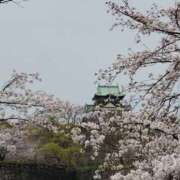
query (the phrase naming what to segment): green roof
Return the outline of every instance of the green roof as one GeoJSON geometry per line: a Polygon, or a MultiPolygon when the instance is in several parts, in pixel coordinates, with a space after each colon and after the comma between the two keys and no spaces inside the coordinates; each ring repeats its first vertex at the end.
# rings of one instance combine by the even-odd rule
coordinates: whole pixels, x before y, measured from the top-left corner
{"type": "Polygon", "coordinates": [[[96,95],[99,96],[104,96],[109,95],[120,96],[124,95],[120,92],[119,86],[115,85],[117,86],[113,85],[109,86],[111,85],[99,85],[98,84],[97,89],[96,95]]]}

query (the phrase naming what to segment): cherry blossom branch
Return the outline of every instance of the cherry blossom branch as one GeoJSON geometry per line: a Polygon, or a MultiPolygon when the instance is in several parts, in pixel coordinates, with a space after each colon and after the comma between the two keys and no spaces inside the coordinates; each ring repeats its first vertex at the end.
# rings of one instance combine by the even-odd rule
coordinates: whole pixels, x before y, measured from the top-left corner
{"type": "Polygon", "coordinates": [[[179,13],[180,9],[179,8],[180,6],[178,5],[176,10],[175,13],[175,19],[177,27],[180,29],[179,18],[179,13]]]}
{"type": "MultiPolygon", "coordinates": [[[[145,29],[150,30],[152,32],[154,31],[169,35],[177,37],[180,37],[180,32],[167,29],[156,26],[155,25],[154,20],[149,18],[148,17],[134,11],[128,6],[126,5],[129,3],[127,3],[123,6],[119,6],[111,1],[107,1],[109,2],[106,2],[110,8],[110,9],[114,11],[114,14],[121,14],[127,17],[128,17],[134,21],[134,22],[139,23],[143,25],[145,29]]],[[[157,22],[156,24],[158,24],[157,22]]]]}
{"type": "Polygon", "coordinates": [[[46,106],[39,104],[24,103],[20,102],[16,101],[18,102],[14,101],[15,102],[11,101],[0,101],[0,104],[11,105],[16,105],[25,106],[38,107],[44,108],[46,106]]]}
{"type": "Polygon", "coordinates": [[[18,80],[18,77],[15,77],[7,83],[3,88],[2,91],[4,91],[10,87],[12,85],[18,80]]]}
{"type": "Polygon", "coordinates": [[[7,118],[0,118],[0,122],[4,121],[15,120],[25,121],[29,121],[30,120],[25,118],[19,117],[11,117],[7,118]]]}
{"type": "MultiPolygon", "coordinates": [[[[20,4],[17,4],[18,3],[14,0],[0,0],[0,4],[2,4],[12,2],[16,4],[18,5],[20,4]]],[[[26,0],[22,0],[24,1],[26,0]]]]}

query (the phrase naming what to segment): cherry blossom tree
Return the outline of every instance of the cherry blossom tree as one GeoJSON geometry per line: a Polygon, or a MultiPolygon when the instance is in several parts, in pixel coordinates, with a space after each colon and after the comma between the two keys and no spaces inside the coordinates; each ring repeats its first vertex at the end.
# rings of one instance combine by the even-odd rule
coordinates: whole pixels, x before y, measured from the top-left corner
{"type": "Polygon", "coordinates": [[[3,87],[0,92],[1,117],[0,119],[1,121],[14,120],[16,119],[21,120],[27,121],[28,120],[33,120],[33,119],[38,117],[44,113],[48,113],[52,111],[56,112],[54,111],[60,112],[60,105],[62,102],[58,100],[54,100],[54,97],[48,95],[44,92],[40,91],[33,92],[28,86],[36,80],[40,81],[39,75],[37,73],[33,74],[20,73],[20,74],[13,72],[13,73],[10,79],[3,87]]]}
{"type": "Polygon", "coordinates": [[[54,95],[49,95],[43,91],[37,91],[33,90],[30,86],[35,81],[42,81],[38,73],[27,74],[25,73],[18,73],[14,71],[9,81],[4,85],[0,91],[0,121],[16,121],[14,120],[23,121],[33,121],[39,123],[44,123],[48,125],[49,119],[52,118],[55,120],[59,121],[63,119],[69,122],[68,118],[71,118],[70,115],[74,118],[73,120],[75,121],[76,116],[71,114],[76,114],[82,109],[78,106],[72,105],[70,103],[61,101],[60,99],[53,96],[54,95]],[[66,114],[70,114],[67,116],[66,114]]]}
{"type": "MultiPolygon", "coordinates": [[[[178,90],[179,82],[179,71],[180,67],[179,62],[179,43],[180,31],[179,22],[180,8],[180,4],[177,3],[174,7],[170,7],[166,9],[161,9],[155,4],[148,10],[143,14],[134,7],[129,6],[129,1],[123,0],[121,5],[119,5],[110,1],[107,2],[109,13],[116,17],[117,22],[113,25],[113,29],[114,28],[119,25],[122,31],[126,28],[136,32],[137,39],[137,43],[141,43],[144,44],[143,37],[147,37],[152,38],[155,33],[159,34],[160,39],[158,45],[153,49],[146,49],[142,51],[134,52],[130,51],[128,55],[126,56],[119,54],[116,62],[114,62],[112,66],[103,73],[110,82],[120,74],[124,73],[128,73],[130,79],[129,88],[132,92],[137,92],[138,98],[141,102],[145,101],[147,105],[154,106],[156,113],[155,115],[166,116],[167,114],[171,114],[177,115],[179,110],[179,98],[180,94],[178,90]],[[136,75],[143,69],[147,69],[148,73],[147,79],[138,81],[136,75]],[[152,68],[158,67],[162,69],[159,74],[153,73],[152,68]],[[149,98],[151,101],[148,103],[149,98]],[[149,66],[152,69],[148,69],[149,66]],[[160,110],[165,110],[163,112],[160,110]]],[[[151,117],[153,119],[153,112],[151,117]]]]}
{"type": "Polygon", "coordinates": [[[86,114],[86,121],[72,131],[74,140],[84,145],[84,151],[91,151],[91,158],[99,162],[99,167],[95,173],[94,179],[131,180],[174,180],[180,178],[180,166],[179,162],[180,148],[180,125],[179,118],[180,96],[179,88],[180,76],[180,58],[179,54],[180,50],[179,44],[180,36],[180,4],[176,3],[166,9],[162,9],[154,3],[151,8],[145,12],[139,10],[135,7],[131,6],[130,0],[122,0],[119,4],[112,1],[107,1],[108,11],[114,16],[116,21],[112,29],[120,27],[122,31],[129,29],[136,33],[136,42],[143,45],[142,51],[133,52],[131,49],[127,55],[118,54],[116,61],[110,67],[105,70],[101,70],[98,74],[98,79],[105,80],[110,83],[119,76],[124,75],[129,78],[129,84],[127,88],[128,103],[132,105],[132,109],[128,111],[122,110],[121,114],[114,112],[109,112],[105,110],[100,110],[86,114]],[[158,43],[154,49],[146,48],[144,39],[153,38],[154,34],[158,34],[158,43]],[[138,73],[142,73],[143,70],[144,75],[143,80],[137,78],[138,73]],[[154,69],[161,69],[157,74],[154,69]]]}

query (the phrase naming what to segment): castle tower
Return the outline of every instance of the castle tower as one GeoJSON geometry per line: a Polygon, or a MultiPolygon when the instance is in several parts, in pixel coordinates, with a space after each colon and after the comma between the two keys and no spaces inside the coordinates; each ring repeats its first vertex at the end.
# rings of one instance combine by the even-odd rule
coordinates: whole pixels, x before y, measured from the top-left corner
{"type": "Polygon", "coordinates": [[[124,97],[124,96],[120,90],[118,85],[98,85],[97,88],[97,90],[92,100],[93,100],[94,103],[91,105],[86,105],[85,110],[87,112],[93,111],[94,110],[98,107],[99,108],[106,108],[111,110],[115,110],[122,109],[123,105],[122,106],[121,101],[124,97]]]}

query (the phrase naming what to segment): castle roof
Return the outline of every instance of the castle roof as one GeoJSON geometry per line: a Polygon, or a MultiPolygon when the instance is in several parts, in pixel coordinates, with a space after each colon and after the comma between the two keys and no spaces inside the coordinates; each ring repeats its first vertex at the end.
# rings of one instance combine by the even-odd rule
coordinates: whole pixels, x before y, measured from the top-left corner
{"type": "Polygon", "coordinates": [[[94,98],[97,97],[102,97],[100,96],[104,97],[108,96],[121,97],[123,98],[124,96],[120,91],[119,86],[115,85],[98,85],[97,87],[97,91],[94,97],[94,98]]]}

